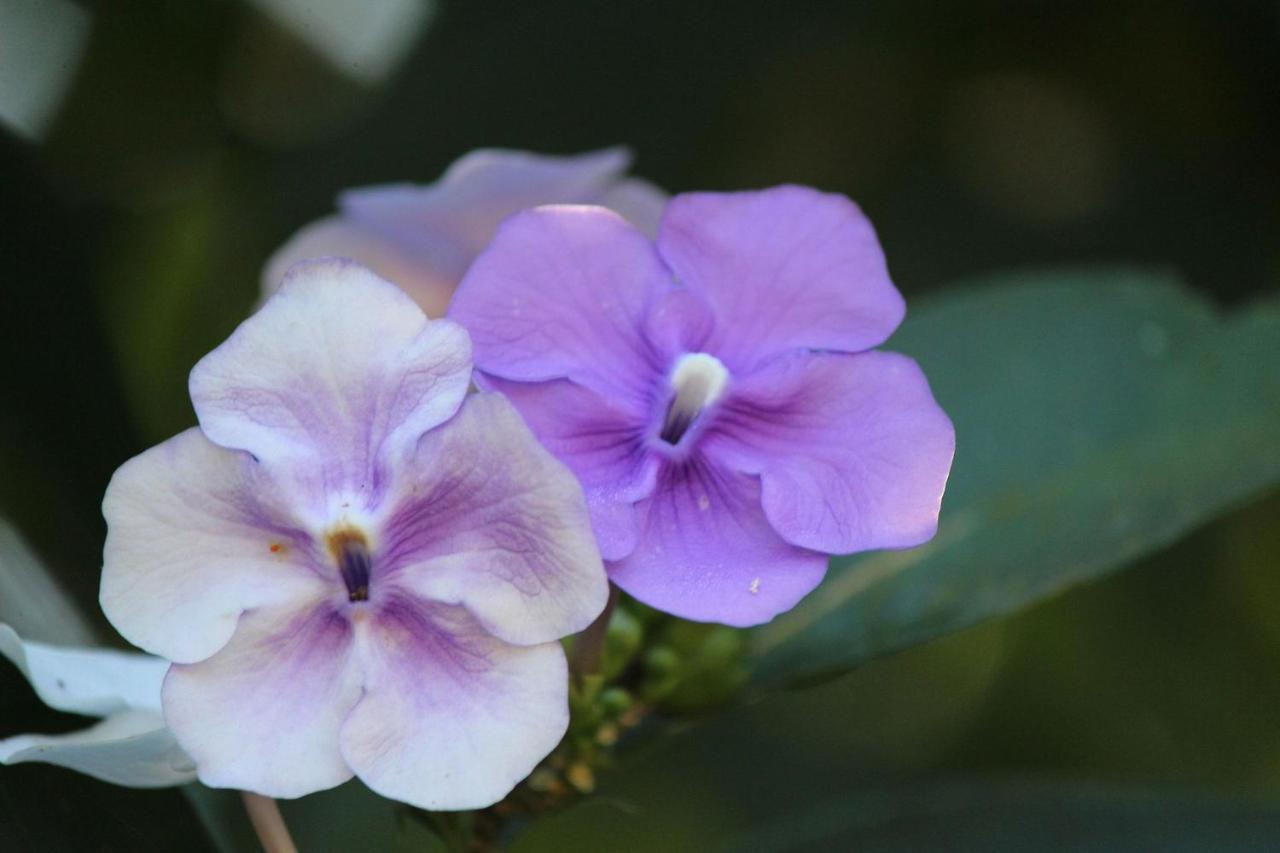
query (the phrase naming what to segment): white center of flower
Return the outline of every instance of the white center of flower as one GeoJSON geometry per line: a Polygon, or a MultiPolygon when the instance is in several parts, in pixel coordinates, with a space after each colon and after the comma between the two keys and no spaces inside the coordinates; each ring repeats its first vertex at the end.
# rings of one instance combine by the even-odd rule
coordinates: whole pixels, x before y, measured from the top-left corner
{"type": "Polygon", "coordinates": [[[674,396],[667,411],[660,435],[663,441],[673,445],[677,444],[698,416],[721,397],[728,383],[729,372],[722,362],[709,353],[685,353],[677,361],[670,377],[670,383],[674,396]]]}

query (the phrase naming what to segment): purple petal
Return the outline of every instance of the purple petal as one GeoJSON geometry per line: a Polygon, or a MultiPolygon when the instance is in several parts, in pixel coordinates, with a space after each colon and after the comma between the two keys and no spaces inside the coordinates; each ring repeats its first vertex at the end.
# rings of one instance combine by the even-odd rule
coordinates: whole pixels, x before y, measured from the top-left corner
{"type": "Polygon", "coordinates": [[[361,263],[407,292],[430,318],[442,316],[457,285],[476,255],[488,244],[502,220],[521,210],[552,203],[599,203],[621,214],[652,239],[669,196],[645,180],[622,178],[632,158],[625,149],[615,148],[566,157],[502,150],[474,151],[454,163],[436,183],[424,186],[401,184],[360,188],[344,192],[338,201],[342,213],[305,226],[268,260],[261,280],[264,298],[274,293],[291,265],[309,258],[342,257],[361,263]]]}
{"type": "Polygon", "coordinates": [[[658,250],[683,283],[708,300],[720,324],[712,351],[735,372],[745,371],[781,352],[798,348],[859,352],[882,343],[902,320],[905,304],[888,277],[885,260],[872,227],[856,205],[844,197],[795,186],[784,186],[762,191],[731,193],[693,193],[676,196],[668,206],[658,235],[658,250]]]}
{"type": "Polygon", "coordinates": [[[470,381],[470,353],[465,331],[449,321],[429,321],[405,294],[354,263],[328,259],[297,264],[277,294],[193,369],[189,386],[203,432],[220,445],[249,451],[269,466],[306,480],[317,493],[377,494],[390,467],[413,448],[420,434],[450,417],[461,402],[470,381]]]}
{"type": "Polygon", "coordinates": [[[939,508],[954,450],[954,431],[948,418],[933,399],[923,374],[913,360],[890,352],[856,354],[803,354],[781,359],[735,384],[702,448],[707,456],[732,469],[762,476],[763,508],[773,527],[790,543],[828,553],[848,553],[870,549],[911,547],[930,539],[936,531],[939,508]]]}
{"type": "Polygon", "coordinates": [[[361,696],[361,665],[355,654],[351,624],[320,599],[287,608],[264,608],[243,614],[232,640],[214,656],[197,664],[172,666],[161,693],[166,721],[180,744],[195,761],[200,780],[211,787],[239,788],[274,797],[295,797],[335,786],[353,776],[339,748],[339,730],[361,696]]]}
{"type": "MultiPolygon", "coordinates": [[[[631,161],[630,153],[620,147],[572,156],[558,156],[492,149],[476,150],[454,162],[437,183],[425,186],[405,184],[366,188],[344,192],[340,198],[341,211],[352,220],[409,247],[444,276],[458,282],[474,258],[485,248],[504,219],[518,211],[550,203],[600,203],[625,173],[631,161]]],[[[647,198],[637,206],[640,216],[652,216],[653,197],[647,198]]],[[[622,197],[625,203],[635,203],[634,194],[622,197]]]]}
{"type": "Polygon", "coordinates": [[[429,317],[442,317],[460,277],[451,270],[441,270],[428,259],[391,237],[359,223],[334,216],[313,223],[300,230],[268,260],[262,275],[262,292],[264,300],[276,292],[291,267],[304,260],[325,257],[347,258],[368,267],[381,278],[393,283],[406,292],[429,317]]]}
{"type": "Polygon", "coordinates": [[[502,378],[524,382],[568,378],[635,411],[646,411],[650,392],[663,367],[644,336],[643,325],[650,301],[669,287],[670,277],[647,239],[618,216],[600,207],[546,207],[518,214],[505,222],[491,245],[472,266],[455,297],[448,316],[464,325],[472,336],[477,369],[502,378]]]}
{"type": "Polygon", "coordinates": [[[424,436],[403,478],[414,490],[400,499],[384,527],[385,543],[376,558],[386,573],[386,581],[430,600],[464,605],[489,632],[510,643],[526,645],[548,642],[586,628],[602,610],[607,598],[607,582],[579,484],[570,472],[539,445],[512,405],[496,393],[471,396],[452,420],[424,436]]]}
{"type": "Polygon", "coordinates": [[[609,565],[610,577],[617,585],[640,601],[682,618],[744,626],[762,623],[791,608],[821,581],[827,566],[826,556],[785,543],[770,526],[760,507],[759,482],[753,477],[716,469],[697,457],[683,464],[668,464],[660,475],[656,494],[636,506],[643,521],[639,544],[629,556],[609,565]]]}
{"type": "Polygon", "coordinates": [[[249,454],[213,445],[198,429],[190,429],[121,465],[107,489],[102,508],[108,524],[100,598],[106,616],[128,641],[172,661],[194,662],[212,655],[230,639],[242,610],[279,604],[316,594],[325,584],[309,567],[309,538],[289,506],[289,496],[281,494],[249,454]]]}
{"type": "Polygon", "coordinates": [[[665,291],[653,301],[645,320],[645,337],[660,355],[663,364],[671,365],[684,353],[703,351],[707,348],[716,328],[715,318],[709,306],[698,294],[685,287],[675,287],[665,291]]]}
{"type": "Polygon", "coordinates": [[[378,793],[428,810],[480,809],[501,799],[555,747],[568,727],[567,668],[563,651],[558,642],[519,648],[495,639],[461,607],[402,600],[390,603],[368,623],[368,635],[360,650],[366,672],[365,694],[341,730],[342,754],[361,780],[378,793]]]}
{"type": "Polygon", "coordinates": [[[483,380],[484,387],[500,392],[515,406],[541,444],[574,473],[583,487],[597,541],[604,559],[618,559],[634,550],[637,534],[633,504],[653,492],[658,460],[644,448],[645,422],[596,394],[564,379],[532,384],[487,378],[483,380]]]}

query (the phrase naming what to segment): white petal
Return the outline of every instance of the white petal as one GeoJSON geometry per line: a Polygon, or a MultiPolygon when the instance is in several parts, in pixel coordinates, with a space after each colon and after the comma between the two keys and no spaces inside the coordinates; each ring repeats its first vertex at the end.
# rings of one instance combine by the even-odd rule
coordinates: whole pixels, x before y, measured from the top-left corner
{"type": "Polygon", "coordinates": [[[23,640],[7,625],[0,624],[0,652],[17,666],[46,704],[61,711],[109,715],[107,719],[80,731],[58,735],[23,734],[0,740],[0,763],[44,762],[66,767],[112,783],[134,787],[154,787],[183,784],[195,778],[194,764],[179,748],[160,715],[160,688],[169,662],[147,655],[92,648],[59,648],[23,640]]]}
{"type": "Polygon", "coordinates": [[[0,764],[14,764],[26,762],[42,762],[69,768],[107,782],[130,787],[160,787],[186,784],[196,778],[194,765],[180,748],[158,714],[151,711],[122,711],[84,730],[62,735],[22,735],[0,740],[0,764]]]}
{"type": "Polygon", "coordinates": [[[105,615],[128,641],[178,663],[202,660],[218,650],[230,639],[242,610],[301,599],[314,594],[327,583],[311,567],[311,536],[293,515],[288,496],[282,495],[249,454],[215,446],[197,429],[189,430],[125,463],[113,476],[102,505],[108,525],[100,598],[105,615]]]}
{"type": "Polygon", "coordinates": [[[160,713],[160,688],[169,665],[166,660],[148,655],[95,648],[64,648],[23,640],[8,625],[0,624],[0,653],[14,663],[32,685],[39,697],[49,706],[61,711],[102,716],[130,709],[148,710],[156,714],[160,713]]]}
{"type": "Polygon", "coordinates": [[[250,452],[278,474],[285,473],[329,493],[375,494],[399,456],[411,449],[423,432],[452,417],[470,385],[471,348],[465,330],[446,320],[429,321],[408,296],[364,267],[335,258],[296,264],[277,293],[191,371],[190,392],[203,431],[216,444],[250,452]]]}

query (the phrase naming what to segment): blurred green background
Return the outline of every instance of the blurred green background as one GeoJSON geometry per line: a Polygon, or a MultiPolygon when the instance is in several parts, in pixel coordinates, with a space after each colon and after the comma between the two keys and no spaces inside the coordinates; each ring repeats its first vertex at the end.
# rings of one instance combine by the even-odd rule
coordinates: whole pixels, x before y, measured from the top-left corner
{"type": "MultiPolygon", "coordinates": [[[[288,17],[285,2],[0,2],[0,327],[5,398],[0,407],[0,514],[12,521],[105,633],[95,602],[102,540],[101,491],[119,462],[194,422],[184,388],[189,365],[223,339],[256,301],[262,261],[298,227],[331,211],[338,190],[368,183],[433,180],[450,161],[476,147],[502,146],[565,154],[624,142],[638,154],[635,172],[673,191],[804,182],[855,197],[878,227],[894,279],[909,301],[965,277],[1010,268],[1122,262],[1171,269],[1219,305],[1239,305],[1280,285],[1280,5],[1273,2],[896,2],[790,3],[586,2],[373,4],[403,10],[381,28],[357,15],[333,31],[288,17]],[[21,94],[52,78],[47,103],[15,112],[21,94]]],[[[862,669],[831,683],[683,725],[680,735],[644,744],[604,786],[600,801],[549,822],[524,839],[530,849],[698,850],[850,786],[978,774],[1239,791],[1265,797],[1280,791],[1280,495],[1269,494],[1120,575],[862,669]]],[[[192,850],[196,824],[179,794],[124,792],[51,768],[26,765],[0,771],[0,849],[192,850]]],[[[44,710],[10,666],[0,671],[0,733],[75,727],[76,720],[44,710]]]]}

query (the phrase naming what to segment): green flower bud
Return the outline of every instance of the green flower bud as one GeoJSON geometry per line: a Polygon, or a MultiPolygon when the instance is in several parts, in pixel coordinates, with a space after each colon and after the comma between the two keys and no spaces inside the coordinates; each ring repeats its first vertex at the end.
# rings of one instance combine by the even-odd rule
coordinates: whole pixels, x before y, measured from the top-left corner
{"type": "Polygon", "coordinates": [[[600,704],[605,714],[611,718],[615,718],[629,709],[632,704],[632,697],[626,690],[616,687],[612,687],[603,691],[600,696],[600,704]]]}

